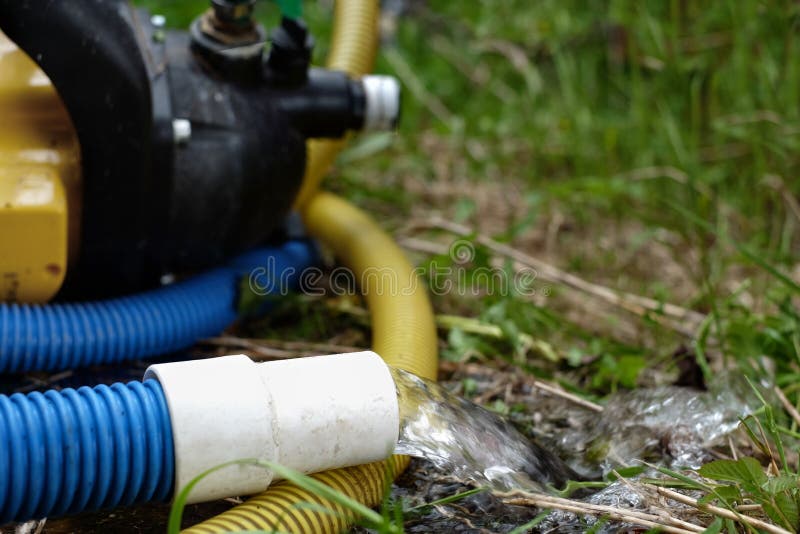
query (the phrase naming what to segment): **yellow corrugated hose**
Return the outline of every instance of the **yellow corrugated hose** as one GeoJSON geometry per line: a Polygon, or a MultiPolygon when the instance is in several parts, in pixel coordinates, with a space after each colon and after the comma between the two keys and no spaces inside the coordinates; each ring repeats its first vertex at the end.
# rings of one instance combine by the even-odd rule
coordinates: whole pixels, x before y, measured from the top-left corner
{"type": "Polygon", "coordinates": [[[424,285],[403,252],[385,232],[365,213],[340,197],[325,192],[315,195],[306,212],[305,221],[310,234],[332,249],[341,262],[354,273],[371,313],[373,336],[373,349],[392,365],[429,379],[435,379],[437,368],[437,342],[435,320],[424,285]]]}
{"type": "MultiPolygon", "coordinates": [[[[301,210],[309,233],[332,251],[343,265],[351,269],[359,283],[372,316],[373,349],[390,364],[430,379],[436,379],[437,361],[437,340],[433,311],[420,278],[397,245],[367,214],[335,195],[317,192],[318,185],[343,143],[315,141],[309,145],[309,160],[303,187],[296,205],[301,210]]],[[[257,530],[303,533],[335,533],[346,529],[354,518],[352,513],[337,504],[287,482],[280,482],[256,497],[186,531],[192,533],[210,533],[257,530]],[[301,503],[313,503],[313,508],[301,503]]],[[[331,54],[327,66],[359,75],[370,71],[376,48],[378,7],[376,0],[338,0],[331,54]]],[[[313,476],[344,494],[369,506],[379,505],[384,493],[386,476],[400,474],[407,464],[407,458],[395,456],[386,461],[325,472],[313,476]]]]}
{"type": "MultiPolygon", "coordinates": [[[[369,216],[339,197],[326,193],[320,193],[314,196],[306,211],[306,222],[309,232],[323,244],[330,247],[343,264],[351,269],[360,282],[373,320],[373,347],[388,363],[427,378],[435,379],[437,364],[437,342],[433,313],[424,288],[403,253],[369,216]]],[[[283,482],[238,506],[187,531],[194,533],[212,533],[247,530],[260,530],[301,533],[333,533],[342,531],[353,517],[340,506],[292,484],[283,482]],[[325,507],[337,513],[333,515],[296,505],[306,502],[325,507]]],[[[388,473],[399,474],[406,465],[405,457],[394,457],[388,461],[325,472],[314,477],[345,494],[370,506],[380,503],[388,473]]]]}
{"type": "MultiPolygon", "coordinates": [[[[330,50],[326,63],[327,68],[344,71],[356,78],[371,72],[378,46],[378,26],[379,6],[377,0],[337,0],[335,4],[334,21],[330,50]]],[[[346,140],[320,140],[310,140],[307,146],[308,153],[306,171],[300,191],[295,202],[295,208],[302,211],[316,193],[322,179],[345,144],[346,140]]]]}

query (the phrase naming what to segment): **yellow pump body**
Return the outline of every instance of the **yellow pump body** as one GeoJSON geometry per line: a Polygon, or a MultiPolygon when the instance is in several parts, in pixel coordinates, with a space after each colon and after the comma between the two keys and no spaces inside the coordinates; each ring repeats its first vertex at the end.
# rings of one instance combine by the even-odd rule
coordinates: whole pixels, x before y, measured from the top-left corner
{"type": "Polygon", "coordinates": [[[74,258],[78,249],[81,174],[78,138],[65,108],[49,79],[27,55],[0,32],[0,302],[45,302],[54,296],[63,282],[70,259],[74,258]]]}

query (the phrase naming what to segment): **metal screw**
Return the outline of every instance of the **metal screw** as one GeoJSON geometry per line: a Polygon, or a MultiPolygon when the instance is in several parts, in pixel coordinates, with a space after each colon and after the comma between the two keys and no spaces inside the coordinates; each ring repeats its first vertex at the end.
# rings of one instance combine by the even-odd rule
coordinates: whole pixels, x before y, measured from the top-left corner
{"type": "Polygon", "coordinates": [[[156,28],[164,28],[166,23],[166,17],[161,14],[153,14],[150,19],[152,26],[156,28]]]}
{"type": "Polygon", "coordinates": [[[185,144],[191,139],[192,129],[191,122],[187,119],[173,119],[172,123],[173,133],[173,139],[175,144],[185,144]]]}

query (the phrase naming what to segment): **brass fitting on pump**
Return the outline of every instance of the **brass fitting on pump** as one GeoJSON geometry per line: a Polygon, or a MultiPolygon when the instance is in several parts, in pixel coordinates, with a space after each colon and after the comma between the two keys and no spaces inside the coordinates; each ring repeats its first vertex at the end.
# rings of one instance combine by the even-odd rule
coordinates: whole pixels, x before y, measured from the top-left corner
{"type": "Polygon", "coordinates": [[[256,25],[253,16],[255,0],[212,0],[212,6],[203,17],[205,31],[213,32],[209,36],[217,36],[223,40],[230,42],[241,41],[248,41],[252,42],[254,29],[256,25]]]}
{"type": "Polygon", "coordinates": [[[190,29],[192,37],[192,50],[217,70],[224,74],[246,81],[259,78],[263,50],[267,37],[266,31],[262,25],[256,23],[253,16],[255,0],[211,0],[211,7],[193,22],[190,29]]]}

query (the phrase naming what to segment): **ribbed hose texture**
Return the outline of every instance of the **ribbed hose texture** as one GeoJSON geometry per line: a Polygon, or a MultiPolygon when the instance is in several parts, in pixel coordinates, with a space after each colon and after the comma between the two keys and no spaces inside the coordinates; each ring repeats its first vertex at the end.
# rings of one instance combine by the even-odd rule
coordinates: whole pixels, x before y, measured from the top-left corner
{"type": "Polygon", "coordinates": [[[255,268],[265,268],[265,276],[281,277],[288,284],[295,283],[301,271],[315,260],[316,254],[311,243],[301,240],[288,242],[278,247],[257,250],[240,256],[227,265],[184,281],[143,293],[104,301],[42,305],[0,304],[0,373],[28,372],[33,370],[54,371],[164,354],[189,347],[199,339],[216,335],[232,323],[237,317],[236,300],[239,290],[239,280],[255,268]]]}
{"type": "Polygon", "coordinates": [[[160,384],[153,379],[143,382],[117,383],[110,386],[102,385],[96,387],[0,396],[0,524],[150,501],[163,501],[170,497],[174,478],[173,441],[167,405],[160,384]]]}
{"type": "MultiPolygon", "coordinates": [[[[348,526],[357,518],[355,513],[337,502],[328,500],[285,481],[272,485],[268,491],[250,499],[243,505],[238,506],[207,521],[185,530],[183,534],[214,534],[228,532],[253,532],[306,533],[310,534],[346,532],[348,526]],[[304,506],[308,502],[312,506],[304,506]]],[[[328,471],[311,476],[351,499],[371,506],[380,505],[388,483],[407,467],[408,457],[393,456],[390,460],[328,471]]]]}
{"type": "MultiPolygon", "coordinates": [[[[337,0],[334,4],[335,11],[330,50],[326,62],[326,68],[342,71],[357,79],[371,72],[378,48],[379,1],[375,0],[337,0]]],[[[301,188],[295,201],[295,207],[302,212],[316,193],[322,180],[332,165],[340,151],[345,147],[348,136],[342,139],[310,139],[307,144],[308,155],[305,174],[301,188]]]]}
{"type": "MultiPolygon", "coordinates": [[[[328,193],[317,193],[305,213],[306,227],[323,245],[329,247],[362,284],[361,288],[371,313],[373,328],[373,348],[387,363],[429,379],[435,379],[437,370],[437,338],[433,311],[422,282],[404,254],[370,217],[344,200],[328,193]],[[365,274],[389,272],[393,274],[391,288],[386,277],[365,274]]],[[[310,534],[332,534],[344,531],[353,518],[353,514],[345,510],[337,503],[288,482],[284,482],[211,519],[184,531],[193,534],[260,530],[310,534]],[[312,502],[315,510],[302,504],[312,502]],[[335,514],[325,513],[323,509],[333,510],[335,514]]],[[[381,503],[387,477],[399,475],[408,463],[407,457],[394,456],[383,462],[329,471],[313,476],[344,494],[370,507],[377,506],[381,503]]]]}

